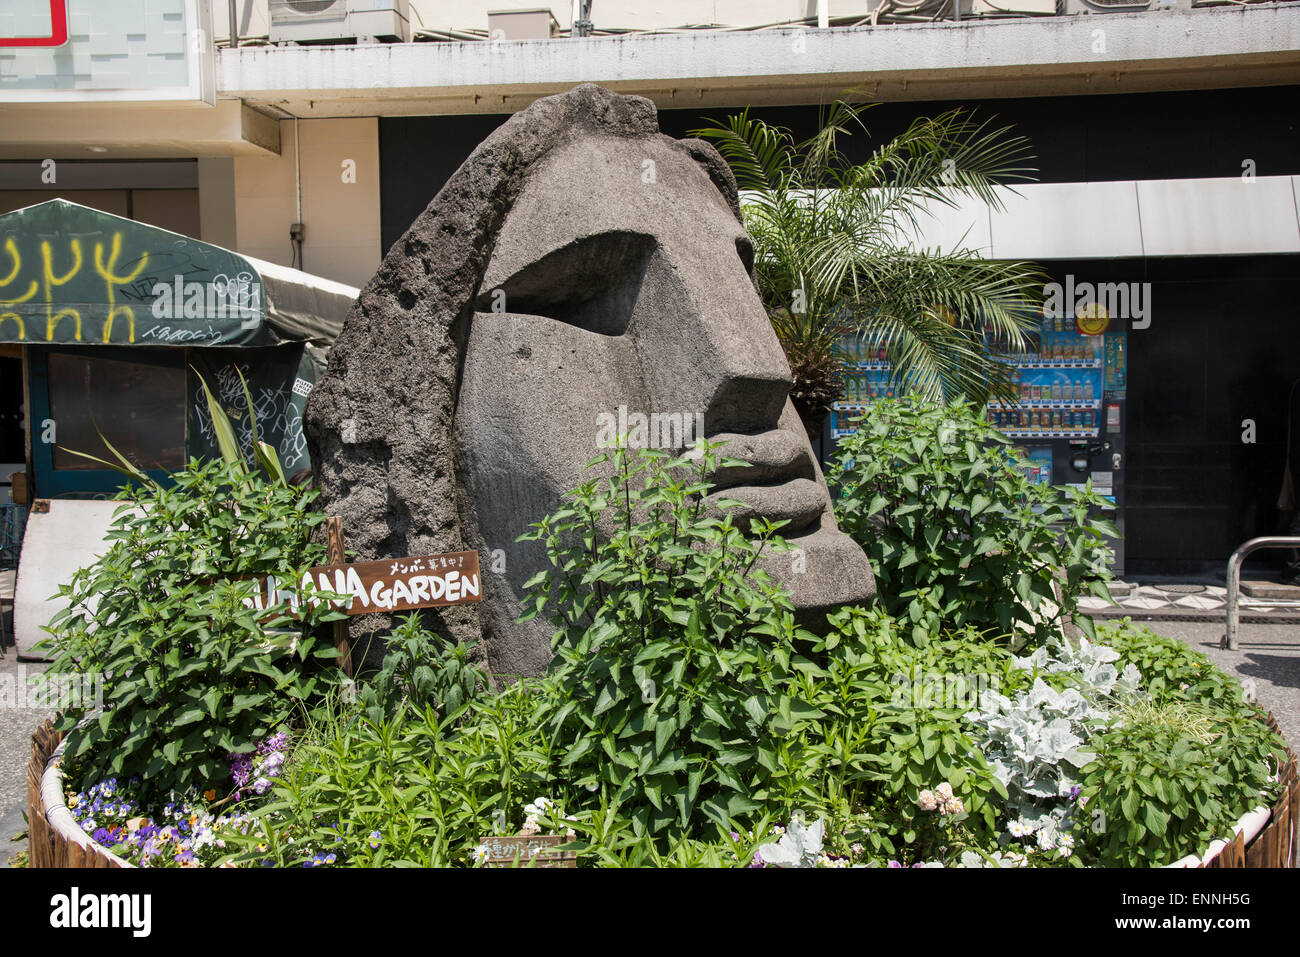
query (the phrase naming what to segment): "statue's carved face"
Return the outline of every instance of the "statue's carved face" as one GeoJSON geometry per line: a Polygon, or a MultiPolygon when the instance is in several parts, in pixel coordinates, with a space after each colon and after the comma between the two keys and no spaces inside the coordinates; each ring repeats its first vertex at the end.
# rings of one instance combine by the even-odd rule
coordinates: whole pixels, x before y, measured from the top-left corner
{"type": "Polygon", "coordinates": [[[492,669],[504,672],[540,672],[550,658],[550,628],[543,621],[515,624],[522,584],[544,564],[541,548],[514,542],[526,527],[557,507],[564,493],[587,478],[582,469],[615,427],[630,431],[641,416],[660,425],[646,439],[694,438],[698,422],[708,438],[730,440],[722,454],[754,463],[752,468],[721,471],[715,482],[758,515],[791,520],[783,532],[801,551],[772,557],[768,569],[790,586],[796,607],[806,611],[870,597],[874,587],[863,551],[836,529],[829,496],[789,397],[790,370],[749,276],[753,248],[735,216],[703,168],[686,150],[664,138],[596,136],[556,149],[534,168],[501,228],[478,295],[466,350],[455,422],[462,482],[474,509],[466,519],[467,546],[505,556],[504,576],[489,590],[482,623],[492,669]]]}

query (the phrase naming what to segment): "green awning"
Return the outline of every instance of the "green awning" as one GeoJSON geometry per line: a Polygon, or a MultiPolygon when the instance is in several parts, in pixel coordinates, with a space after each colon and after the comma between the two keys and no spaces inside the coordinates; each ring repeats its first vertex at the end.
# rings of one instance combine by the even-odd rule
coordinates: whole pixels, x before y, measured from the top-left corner
{"type": "Polygon", "coordinates": [[[246,256],[149,225],[57,199],[0,216],[0,342],[200,347],[205,346],[261,346],[293,341],[332,342],[359,292],[356,288],[246,256]]]}

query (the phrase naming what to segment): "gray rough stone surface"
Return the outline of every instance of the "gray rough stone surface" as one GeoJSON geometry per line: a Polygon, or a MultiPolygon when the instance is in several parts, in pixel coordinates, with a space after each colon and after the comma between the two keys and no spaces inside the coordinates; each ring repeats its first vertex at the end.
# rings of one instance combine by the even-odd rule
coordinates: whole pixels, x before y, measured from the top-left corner
{"type": "MultiPolygon", "coordinates": [[[[358,299],[306,408],[306,430],[326,510],[343,516],[346,542],[359,559],[476,548],[484,570],[484,602],[426,613],[430,625],[448,636],[479,642],[494,673],[538,674],[550,660],[550,627],[543,620],[517,625],[523,583],[544,565],[540,547],[514,541],[585,477],[583,467],[597,452],[598,418],[625,409],[646,414],[680,413],[691,424],[701,415],[706,436],[731,439],[723,454],[753,462],[755,468],[720,473],[717,482],[756,513],[791,519],[785,533],[800,551],[771,557],[767,569],[790,586],[797,610],[807,619],[836,604],[869,599],[875,590],[863,550],[837,530],[824,481],[789,398],[790,371],[753,286],[734,177],[711,145],[661,135],[652,102],[587,85],[538,101],[505,123],[482,143],[393,247],[358,299]]],[[[385,615],[352,619],[352,639],[363,648],[392,624],[385,615]]]]}

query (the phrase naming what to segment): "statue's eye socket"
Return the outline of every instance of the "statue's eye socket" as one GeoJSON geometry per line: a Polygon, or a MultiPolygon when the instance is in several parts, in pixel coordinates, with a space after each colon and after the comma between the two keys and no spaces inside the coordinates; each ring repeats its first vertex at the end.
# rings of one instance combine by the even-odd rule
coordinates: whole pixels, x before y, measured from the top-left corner
{"type": "Polygon", "coordinates": [[[640,294],[642,285],[657,245],[652,236],[629,232],[610,232],[578,240],[552,252],[528,265],[494,288],[480,290],[475,306],[478,311],[500,311],[544,316],[604,335],[617,336],[626,332],[640,294]]]}

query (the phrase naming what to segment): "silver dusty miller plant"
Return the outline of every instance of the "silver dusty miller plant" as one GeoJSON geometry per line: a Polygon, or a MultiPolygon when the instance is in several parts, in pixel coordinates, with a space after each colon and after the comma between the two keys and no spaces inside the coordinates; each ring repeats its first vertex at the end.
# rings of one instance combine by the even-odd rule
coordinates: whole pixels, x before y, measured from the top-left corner
{"type": "Polygon", "coordinates": [[[1027,657],[1015,659],[1017,667],[1035,674],[1033,685],[1013,700],[990,691],[981,697],[981,709],[968,715],[981,728],[983,748],[992,770],[1007,789],[1009,814],[1015,815],[1008,828],[1012,839],[1033,839],[1042,850],[1054,850],[1067,857],[1073,844],[1070,834],[1079,807],[1075,804],[1080,788],[1075,774],[1096,756],[1084,748],[1092,733],[1106,724],[1117,704],[1137,693],[1141,677],[1131,662],[1120,674],[1113,663],[1121,657],[1114,649],[1080,638],[1072,642],[1056,637],[1027,657]],[[1068,685],[1060,691],[1045,680],[1043,675],[1067,675],[1068,685]]]}
{"type": "Polygon", "coordinates": [[[822,853],[824,834],[824,821],[819,818],[813,825],[805,826],[801,815],[796,813],[777,842],[761,845],[755,852],[766,866],[791,868],[796,867],[816,867],[822,853]]]}

